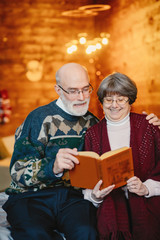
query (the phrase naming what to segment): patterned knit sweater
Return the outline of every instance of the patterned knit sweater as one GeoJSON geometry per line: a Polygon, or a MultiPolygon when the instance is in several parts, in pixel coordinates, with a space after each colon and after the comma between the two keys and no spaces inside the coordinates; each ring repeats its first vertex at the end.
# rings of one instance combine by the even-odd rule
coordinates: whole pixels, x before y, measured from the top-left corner
{"type": "Polygon", "coordinates": [[[15,136],[16,140],[12,157],[10,167],[11,176],[12,180],[9,188],[6,189],[6,193],[8,194],[31,191],[36,191],[45,188],[53,187],[63,181],[60,177],[55,176],[53,172],[53,166],[55,159],[57,153],[60,148],[77,148],[78,150],[82,150],[84,145],[84,136],[87,129],[91,126],[98,122],[98,120],[94,115],[89,112],[84,116],[79,117],[70,115],[57,106],[55,100],[49,104],[38,108],[31,112],[28,116],[24,122],[17,130],[15,136]]]}

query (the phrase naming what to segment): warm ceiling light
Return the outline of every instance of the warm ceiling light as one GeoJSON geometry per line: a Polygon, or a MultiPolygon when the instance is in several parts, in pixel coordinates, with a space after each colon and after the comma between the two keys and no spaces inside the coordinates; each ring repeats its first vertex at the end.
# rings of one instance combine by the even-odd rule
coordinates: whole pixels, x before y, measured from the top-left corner
{"type": "Polygon", "coordinates": [[[96,51],[96,46],[94,45],[90,45],[86,48],[86,52],[87,54],[91,54],[91,53],[96,51]]]}
{"type": "Polygon", "coordinates": [[[90,48],[88,47],[87,46],[86,53],[87,54],[91,54],[92,52],[90,48]]]}
{"type": "Polygon", "coordinates": [[[110,5],[102,4],[93,4],[91,5],[85,5],[78,8],[78,9],[66,11],[62,12],[63,17],[64,16],[71,17],[87,17],[94,16],[98,15],[98,12],[103,11],[105,11],[111,8],[111,6],[110,5]]]}
{"type": "Polygon", "coordinates": [[[90,39],[88,34],[85,32],[83,32],[78,34],[78,39],[76,40],[72,40],[69,42],[65,44],[67,49],[67,53],[70,54],[74,53],[75,52],[80,49],[81,50],[85,50],[86,54],[90,54],[98,50],[102,49],[102,44],[105,45],[107,45],[109,41],[108,39],[110,36],[111,35],[105,32],[101,32],[100,35],[101,36],[95,37],[97,38],[90,39]]]}
{"type": "Polygon", "coordinates": [[[35,60],[32,60],[28,62],[27,65],[27,70],[26,75],[27,79],[33,82],[35,82],[41,80],[43,72],[43,67],[41,63],[39,61],[35,60]]]}
{"type": "Polygon", "coordinates": [[[3,42],[7,42],[8,40],[8,38],[7,37],[3,37],[2,41],[3,39],[3,42]]]}
{"type": "Polygon", "coordinates": [[[73,45],[67,48],[67,52],[68,54],[72,54],[73,52],[77,51],[77,46],[75,45],[73,45]]]}
{"type": "Polygon", "coordinates": [[[86,38],[85,37],[81,37],[79,40],[80,44],[85,44],[86,42],[86,38]]]}
{"type": "Polygon", "coordinates": [[[97,49],[101,49],[102,47],[103,46],[99,43],[96,43],[96,47],[97,49]]]}
{"type": "Polygon", "coordinates": [[[70,54],[74,53],[73,52],[71,48],[72,47],[68,47],[67,49],[67,53],[70,54]]]}
{"type": "Polygon", "coordinates": [[[98,4],[94,4],[92,5],[88,5],[82,6],[77,9],[82,10],[89,10],[94,12],[95,11],[104,11],[109,9],[112,7],[110,5],[98,4]]]}
{"type": "Polygon", "coordinates": [[[97,70],[96,73],[97,76],[100,76],[101,75],[101,71],[97,70]]]}
{"type": "Polygon", "coordinates": [[[108,43],[109,42],[107,38],[102,38],[102,43],[103,45],[107,45],[108,43]]]}
{"type": "Polygon", "coordinates": [[[83,11],[78,9],[79,10],[71,10],[62,12],[63,17],[64,16],[71,17],[85,17],[94,16],[98,15],[98,13],[91,11],[87,10],[83,11]]]}

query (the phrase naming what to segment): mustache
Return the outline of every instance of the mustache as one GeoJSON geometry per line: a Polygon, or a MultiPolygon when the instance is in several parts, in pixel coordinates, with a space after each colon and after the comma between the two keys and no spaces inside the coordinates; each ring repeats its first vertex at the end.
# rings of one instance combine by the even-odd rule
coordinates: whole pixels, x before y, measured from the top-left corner
{"type": "Polygon", "coordinates": [[[71,104],[79,104],[88,103],[88,100],[76,100],[71,102],[73,103],[71,104]]]}

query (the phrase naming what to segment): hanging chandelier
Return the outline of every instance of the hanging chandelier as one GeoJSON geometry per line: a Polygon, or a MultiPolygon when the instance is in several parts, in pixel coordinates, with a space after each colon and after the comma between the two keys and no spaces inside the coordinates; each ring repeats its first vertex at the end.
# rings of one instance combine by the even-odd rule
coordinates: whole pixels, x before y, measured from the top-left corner
{"type": "Polygon", "coordinates": [[[72,54],[80,50],[87,54],[91,54],[98,50],[102,49],[103,47],[109,43],[110,34],[109,34],[105,32],[101,32],[100,35],[94,38],[90,39],[90,38],[87,33],[79,33],[77,37],[77,39],[72,40],[66,44],[66,50],[68,54],[72,54]]]}

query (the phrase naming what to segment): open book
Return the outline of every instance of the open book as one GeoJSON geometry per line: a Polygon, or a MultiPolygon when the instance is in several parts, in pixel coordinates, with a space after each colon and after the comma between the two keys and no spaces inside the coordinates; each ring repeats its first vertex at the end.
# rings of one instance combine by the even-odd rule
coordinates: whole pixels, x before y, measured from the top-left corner
{"type": "Polygon", "coordinates": [[[129,147],[124,147],[119,149],[107,152],[100,156],[96,153],[91,151],[85,151],[79,152],[79,156],[75,156],[79,159],[79,164],[75,165],[74,169],[73,169],[69,171],[69,175],[70,181],[72,186],[83,188],[93,189],[94,187],[101,178],[103,181],[101,188],[102,189],[109,186],[110,185],[115,184],[115,188],[121,187],[121,186],[125,185],[127,180],[133,176],[134,176],[134,170],[133,166],[132,149],[129,147]]]}

